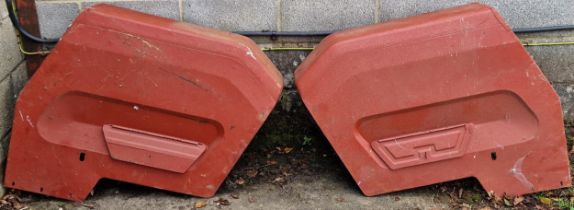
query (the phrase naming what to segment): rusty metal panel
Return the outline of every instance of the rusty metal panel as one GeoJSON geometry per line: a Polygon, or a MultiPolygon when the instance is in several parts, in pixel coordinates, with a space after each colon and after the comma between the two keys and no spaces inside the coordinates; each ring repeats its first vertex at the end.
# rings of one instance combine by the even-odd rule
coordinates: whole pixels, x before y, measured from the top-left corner
{"type": "Polygon", "coordinates": [[[176,192],[205,197],[213,196],[276,103],[282,89],[282,76],[251,39],[237,35],[173,21],[107,5],[99,5],[85,10],[74,22],[22,92],[17,102],[4,182],[4,186],[76,201],[85,199],[96,183],[103,178],[133,183],[176,192]]]}
{"type": "Polygon", "coordinates": [[[499,195],[517,195],[571,186],[571,180],[559,97],[503,19],[490,7],[478,4],[464,6],[381,24],[340,32],[327,37],[296,71],[296,84],[307,107],[363,192],[368,196],[475,176],[485,189],[499,195]]]}

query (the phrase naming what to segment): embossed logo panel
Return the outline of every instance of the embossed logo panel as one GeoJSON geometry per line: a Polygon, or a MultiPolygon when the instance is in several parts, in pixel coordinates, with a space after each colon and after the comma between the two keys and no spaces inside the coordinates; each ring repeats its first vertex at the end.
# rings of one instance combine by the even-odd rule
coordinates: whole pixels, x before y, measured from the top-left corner
{"type": "Polygon", "coordinates": [[[460,157],[464,155],[470,138],[470,131],[472,128],[472,124],[464,124],[410,134],[374,141],[372,143],[372,147],[381,159],[392,169],[397,169],[449,159],[460,157]]]}

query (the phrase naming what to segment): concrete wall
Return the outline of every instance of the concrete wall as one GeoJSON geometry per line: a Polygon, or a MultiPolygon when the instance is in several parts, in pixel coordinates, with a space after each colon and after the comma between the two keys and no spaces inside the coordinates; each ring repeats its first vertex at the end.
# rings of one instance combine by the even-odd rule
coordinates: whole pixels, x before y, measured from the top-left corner
{"type": "MultiPolygon", "coordinates": [[[[472,2],[472,0],[330,0],[36,0],[42,34],[46,37],[54,38],[61,35],[72,20],[83,9],[96,3],[105,2],[132,9],[177,20],[189,22],[232,31],[328,31],[381,22],[472,2]]],[[[483,0],[479,1],[497,8],[512,26],[518,28],[568,24],[574,24],[574,3],[570,0],[483,0]]]]}
{"type": "MultiPolygon", "coordinates": [[[[28,78],[23,58],[18,48],[16,34],[8,17],[7,8],[3,0],[0,4],[0,180],[2,180],[4,166],[3,168],[6,152],[6,148],[8,144],[9,131],[11,127],[12,113],[15,100],[19,92],[28,78]]],[[[4,190],[0,185],[0,195],[4,195],[4,190]]]]}
{"type": "MultiPolygon", "coordinates": [[[[574,45],[563,45],[559,46],[544,46],[526,47],[529,52],[542,70],[549,81],[550,81],[561,98],[562,106],[566,123],[570,130],[570,134],[574,134],[573,130],[574,122],[574,45]]],[[[561,32],[526,34],[519,34],[519,36],[522,40],[530,43],[543,42],[574,42],[574,31],[563,31],[561,32]]]]}

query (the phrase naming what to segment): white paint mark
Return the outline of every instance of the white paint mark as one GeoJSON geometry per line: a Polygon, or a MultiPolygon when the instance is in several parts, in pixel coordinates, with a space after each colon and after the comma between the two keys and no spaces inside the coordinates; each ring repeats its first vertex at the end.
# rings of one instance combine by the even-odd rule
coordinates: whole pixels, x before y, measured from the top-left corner
{"type": "Polygon", "coordinates": [[[258,120],[261,120],[259,121],[264,122],[266,118],[266,114],[262,112],[261,114],[260,112],[257,116],[258,120]]]}
{"type": "Polygon", "coordinates": [[[29,125],[33,128],[35,127],[32,122],[31,117],[28,115],[26,115],[26,120],[29,125]]]}
{"type": "Polygon", "coordinates": [[[143,39],[138,37],[139,40],[145,45],[146,45],[146,47],[154,49],[158,51],[160,51],[160,49],[158,47],[143,39]]]}
{"type": "Polygon", "coordinates": [[[24,121],[24,118],[22,113],[19,109],[19,115],[22,121],[24,121]]]}
{"type": "Polygon", "coordinates": [[[134,110],[138,111],[139,110],[139,106],[135,105],[133,107],[134,110]]]}
{"type": "Polygon", "coordinates": [[[249,47],[248,50],[246,53],[246,55],[247,55],[254,59],[255,61],[256,59],[256,58],[253,53],[251,49],[249,47]]]}
{"type": "Polygon", "coordinates": [[[530,189],[533,189],[534,187],[532,183],[528,180],[524,174],[523,175],[522,168],[523,162],[527,155],[526,155],[517,160],[514,165],[510,171],[517,180],[530,189]]]}

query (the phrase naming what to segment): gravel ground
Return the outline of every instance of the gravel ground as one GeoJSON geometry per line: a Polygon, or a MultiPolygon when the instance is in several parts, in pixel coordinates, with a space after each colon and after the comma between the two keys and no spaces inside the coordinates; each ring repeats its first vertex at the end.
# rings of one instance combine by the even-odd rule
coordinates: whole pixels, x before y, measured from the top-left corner
{"type": "Polygon", "coordinates": [[[195,209],[393,209],[479,209],[483,210],[503,208],[530,209],[570,209],[574,202],[574,189],[565,189],[552,191],[521,197],[494,198],[489,196],[474,179],[468,179],[434,185],[372,197],[363,196],[359,189],[336,155],[327,144],[319,146],[262,148],[248,148],[215,197],[209,199],[205,199],[134,185],[107,180],[100,182],[94,190],[92,195],[84,203],[76,203],[18,191],[13,191],[2,200],[0,210],[17,209],[52,209],[56,210],[79,209],[176,209],[180,210],[195,209]]]}

